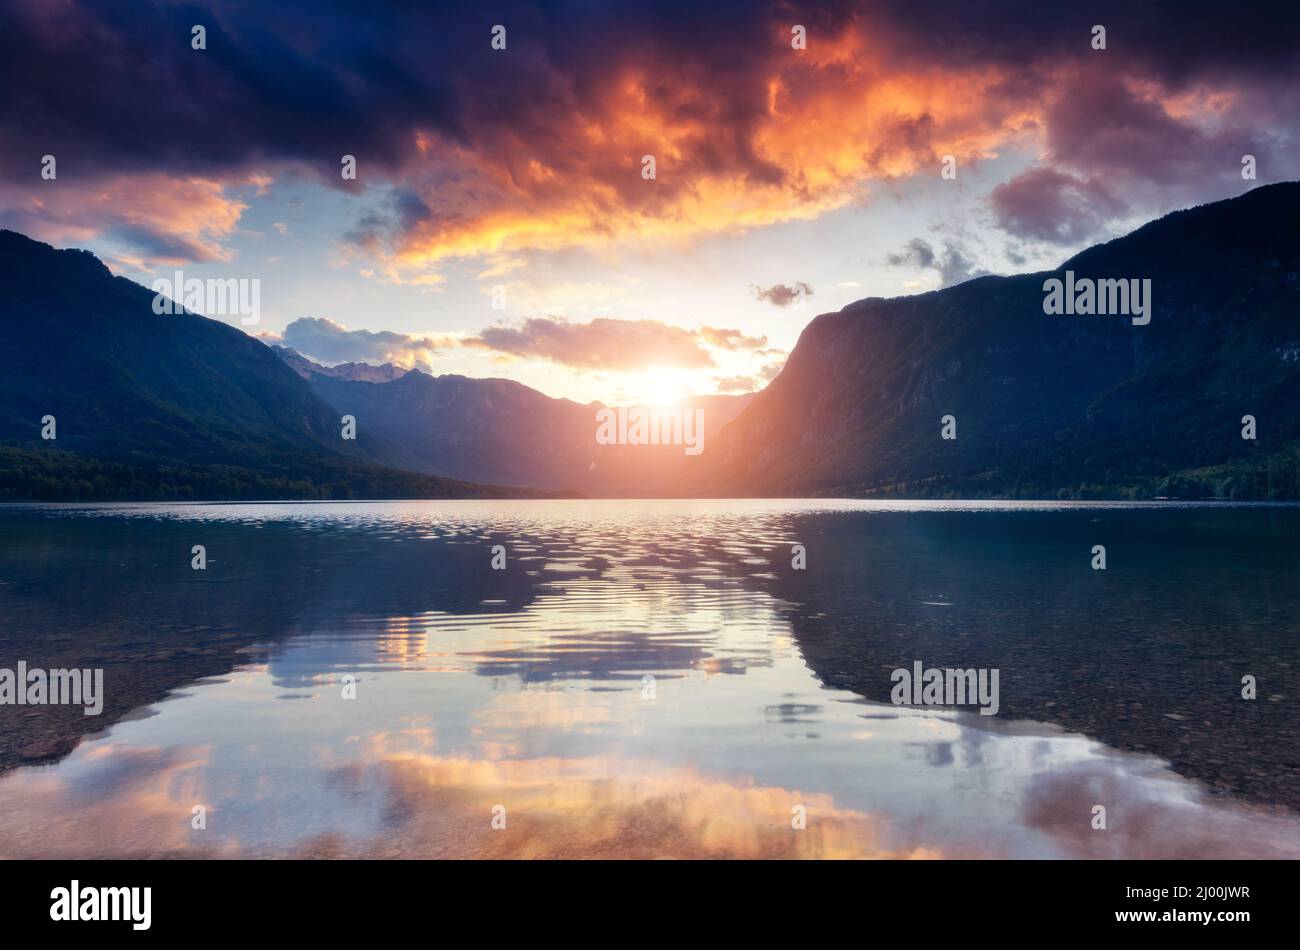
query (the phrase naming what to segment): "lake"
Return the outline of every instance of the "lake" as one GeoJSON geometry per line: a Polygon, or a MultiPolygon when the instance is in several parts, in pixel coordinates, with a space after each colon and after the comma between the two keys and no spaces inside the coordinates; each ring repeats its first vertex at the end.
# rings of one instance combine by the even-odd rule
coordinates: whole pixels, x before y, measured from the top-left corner
{"type": "Polygon", "coordinates": [[[0,506],[0,667],[103,669],[104,713],[86,717],[79,706],[0,705],[0,857],[278,856],[361,857],[1300,857],[1300,506],[1273,505],[713,500],[0,506]],[[997,670],[998,708],[895,704],[893,670],[923,667],[997,670]],[[195,545],[204,547],[206,569],[193,569],[195,545]]]}

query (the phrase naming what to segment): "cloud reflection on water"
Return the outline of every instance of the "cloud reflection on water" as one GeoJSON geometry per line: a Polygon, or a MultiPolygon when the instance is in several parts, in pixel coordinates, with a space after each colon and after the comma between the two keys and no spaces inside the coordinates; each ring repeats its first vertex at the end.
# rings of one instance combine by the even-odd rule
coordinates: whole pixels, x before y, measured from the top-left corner
{"type": "MultiPolygon", "coordinates": [[[[1168,683],[1200,682],[1254,649],[1266,660],[1291,605],[1276,545],[1234,560],[1268,595],[1264,602],[1221,596],[1188,540],[1139,535],[1148,570],[1140,586],[1118,573],[1082,638],[1077,618],[1095,577],[1076,578],[1072,535],[1099,515],[813,513],[744,503],[607,504],[591,506],[195,506],[188,516],[90,524],[114,553],[64,577],[58,598],[32,581],[0,595],[24,611],[33,649],[49,634],[71,655],[103,629],[127,642],[131,670],[171,669],[148,625],[165,619],[170,645],[195,640],[192,576],[157,572],[157,594],[145,602],[120,594],[119,580],[198,531],[228,553],[202,582],[201,620],[229,616],[281,640],[243,649],[244,666],[229,675],[190,683],[143,715],[131,714],[55,766],[21,769],[0,778],[0,856],[204,855],[657,857],[1300,856],[1296,818],[1210,798],[1154,755],[1126,754],[1049,724],[881,706],[895,653],[919,650],[934,665],[945,649],[1003,665],[1007,709],[1038,691],[1098,717],[1112,710],[1110,680],[1142,684],[1124,711],[1128,720],[1181,731],[1190,720],[1162,719],[1168,683]],[[531,540],[503,577],[483,567],[484,545],[504,533],[531,540]],[[1212,610],[1203,618],[1183,602],[1178,579],[1190,571],[1205,579],[1212,610]],[[790,536],[813,540],[810,572],[799,577],[781,567],[790,536]],[[1196,648],[1184,666],[1145,662],[1190,644],[1196,648]],[[940,616],[921,602],[937,589],[954,601],[940,616]],[[1107,804],[1110,829],[1091,831],[1092,804],[1107,804]],[[190,829],[191,807],[209,806],[209,830],[190,829]],[[340,700],[340,677],[357,676],[358,701],[340,700]],[[808,808],[807,830],[790,829],[793,806],[808,808]],[[491,829],[492,806],[507,807],[507,830],[491,829]],[[547,571],[543,566],[581,560],[581,571],[547,571]],[[640,691],[644,675],[656,678],[653,700],[640,691]]],[[[1247,722],[1232,705],[1209,711],[1251,737],[1285,728],[1287,709],[1260,703],[1247,722]]],[[[47,572],[64,548],[86,550],[87,519],[68,518],[45,549],[47,572]]],[[[27,549],[14,543],[0,566],[18,571],[27,549]]],[[[1213,731],[1202,729],[1179,746],[1195,752],[1213,731]]],[[[1251,540],[1231,523],[1216,521],[1228,539],[1251,540]]]]}

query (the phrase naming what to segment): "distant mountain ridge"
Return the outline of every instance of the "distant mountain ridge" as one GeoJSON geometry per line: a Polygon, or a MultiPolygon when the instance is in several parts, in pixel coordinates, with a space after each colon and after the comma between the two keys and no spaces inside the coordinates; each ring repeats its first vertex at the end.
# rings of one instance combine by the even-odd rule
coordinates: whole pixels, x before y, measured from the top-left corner
{"type": "Polygon", "coordinates": [[[1085,250],[1051,272],[984,278],[910,297],[862,300],[809,322],[779,375],[757,395],[697,397],[678,408],[704,411],[705,452],[691,457],[678,445],[600,445],[596,436],[603,404],[554,399],[522,384],[353,363],[327,368],[288,348],[272,348],[227,324],[189,313],[154,315],[150,290],[112,274],[90,252],[54,248],[7,230],[0,237],[0,499],[434,497],[562,492],[631,497],[690,495],[1074,498],[1300,498],[1300,183],[1283,183],[1166,216],[1123,237],[1085,250]],[[1152,321],[1137,327],[1126,317],[1045,315],[1044,282],[1070,272],[1079,280],[1150,279],[1152,321]],[[356,417],[356,441],[339,438],[344,415],[356,417]],[[42,418],[57,419],[57,440],[41,439],[42,418]],[[1243,418],[1252,417],[1256,439],[1242,439],[1243,418]],[[941,437],[947,416],[956,439],[941,437]]]}
{"type": "MultiPolygon", "coordinates": [[[[416,470],[461,479],[550,490],[574,490],[593,495],[670,495],[679,491],[685,458],[682,446],[629,446],[597,444],[598,413],[605,405],[553,398],[513,380],[494,378],[479,379],[452,374],[433,376],[417,370],[406,372],[388,365],[373,368],[376,380],[354,368],[365,364],[324,367],[288,348],[276,347],[275,352],[314,388],[315,392],[339,413],[348,413],[390,445],[403,447],[402,465],[416,470]]],[[[735,396],[707,396],[684,399],[678,408],[703,411],[704,446],[748,404],[751,394],[735,396]]]]}
{"type": "Polygon", "coordinates": [[[779,376],[716,438],[688,490],[698,494],[1052,498],[1147,497],[1300,498],[1300,182],[1259,187],[1239,197],[1173,213],[1120,238],[1089,248],[1050,272],[1004,277],[984,276],[944,290],[893,299],[869,298],[815,318],[804,330],[779,376]],[[1043,312],[1044,281],[1070,270],[1080,279],[1151,278],[1154,316],[1146,327],[1117,316],[1048,316],[1043,312]],[[1257,439],[1242,439],[1243,416],[1257,421],[1257,439]],[[955,440],[940,437],[943,417],[954,417],[955,440]]]}
{"type": "Polygon", "coordinates": [[[377,383],[390,382],[405,375],[409,370],[387,363],[377,366],[361,362],[347,362],[329,367],[324,366],[304,357],[292,348],[272,345],[272,350],[301,377],[310,382],[313,376],[319,375],[330,378],[377,383]]]}
{"type": "Polygon", "coordinates": [[[362,429],[355,441],[341,439],[340,417],[268,347],[234,327],[192,313],[154,314],[153,291],[113,274],[88,251],[58,250],[12,231],[0,230],[0,441],[0,498],[445,497],[451,495],[503,494],[503,490],[442,480],[389,468],[402,452],[362,429]],[[54,417],[54,440],[41,439],[42,418],[54,417]]]}

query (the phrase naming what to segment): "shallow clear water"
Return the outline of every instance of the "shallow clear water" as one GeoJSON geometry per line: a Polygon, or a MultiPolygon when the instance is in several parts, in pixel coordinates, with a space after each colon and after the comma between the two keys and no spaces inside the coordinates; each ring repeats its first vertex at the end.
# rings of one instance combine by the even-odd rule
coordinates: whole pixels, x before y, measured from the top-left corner
{"type": "Polygon", "coordinates": [[[448,857],[705,856],[1299,856],[1296,682],[1300,510],[1285,507],[713,501],[522,501],[516,502],[0,507],[0,666],[103,666],[109,701],[99,721],[66,708],[0,707],[0,856],[267,855],[448,857]],[[929,666],[994,667],[1001,671],[1001,714],[892,705],[890,671],[919,659],[929,666]],[[1092,544],[1107,545],[1107,570],[1092,570],[1092,544]],[[1243,674],[1258,677],[1258,699],[1240,698],[1243,674]],[[207,548],[207,570],[190,569],[193,544],[207,548]],[[804,545],[807,569],[792,568],[792,545],[804,545]],[[505,570],[492,569],[493,545],[505,546],[505,570]],[[1106,829],[1094,829],[1094,806],[1106,807],[1106,829]]]}

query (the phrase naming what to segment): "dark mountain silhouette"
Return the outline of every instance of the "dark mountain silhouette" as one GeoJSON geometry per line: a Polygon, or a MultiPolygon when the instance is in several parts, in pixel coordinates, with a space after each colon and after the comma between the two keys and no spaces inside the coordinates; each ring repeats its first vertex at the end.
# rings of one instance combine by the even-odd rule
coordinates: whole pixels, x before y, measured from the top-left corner
{"type": "MultiPolygon", "coordinates": [[[[285,347],[274,350],[338,413],[349,413],[388,444],[403,447],[402,465],[421,471],[468,480],[555,490],[570,489],[596,495],[661,495],[679,492],[685,455],[681,446],[607,446],[597,444],[597,413],[604,405],[552,398],[510,379],[473,379],[458,375],[431,376],[418,370],[406,372],[390,367],[370,367],[376,380],[367,380],[372,373],[357,370],[358,363],[326,368],[285,347]]],[[[747,405],[750,395],[696,397],[683,402],[684,409],[703,409],[705,450],[718,431],[747,405]]]]}
{"type": "Polygon", "coordinates": [[[711,444],[691,491],[704,494],[763,495],[845,494],[926,497],[1154,497],[1300,498],[1300,415],[1296,401],[1300,372],[1300,182],[1263,186],[1237,198],[1174,213],[1108,243],[1087,249],[1053,272],[1007,277],[983,277],[943,290],[909,297],[863,300],[811,321],[780,374],[711,444]],[[1124,316],[1048,316],[1043,310],[1045,280],[1069,270],[1079,279],[1151,278],[1153,310],[1149,325],[1135,326],[1124,316]],[[955,416],[957,439],[941,439],[941,417],[955,416]],[[1244,415],[1257,420],[1257,440],[1241,438],[1244,415]]]}
{"type": "Polygon", "coordinates": [[[88,251],[55,249],[11,231],[0,231],[0,458],[0,499],[49,498],[399,497],[498,494],[502,491],[386,469],[379,463],[401,461],[403,452],[360,427],[356,441],[343,441],[339,416],[266,345],[233,327],[195,314],[155,315],[152,291],[112,273],[88,251]],[[41,439],[42,417],[55,417],[56,439],[41,439]]]}
{"type": "Polygon", "coordinates": [[[1293,406],[1300,375],[1300,182],[1261,187],[1241,197],[1175,213],[1076,256],[1051,273],[975,279],[945,290],[903,298],[864,300],[811,321],[774,383],[755,396],[705,397],[687,405],[705,408],[705,454],[685,457],[680,446],[600,446],[595,441],[597,404],[551,398],[518,383],[355,364],[326,368],[286,348],[273,349],[233,327],[192,314],[154,315],[152,291],[112,274],[88,251],[59,251],[10,231],[0,235],[0,498],[438,497],[520,493],[466,482],[611,495],[878,495],[924,497],[1152,497],[1300,498],[1300,415],[1293,406]],[[1127,316],[1045,315],[1044,281],[1068,271],[1078,280],[1150,279],[1151,323],[1135,327],[1127,316]],[[340,439],[340,416],[357,417],[357,441],[340,439]],[[40,439],[41,418],[57,417],[57,441],[40,439]],[[957,439],[941,439],[941,418],[955,417],[957,439]],[[1240,437],[1245,415],[1256,418],[1257,439],[1240,437]]]}

